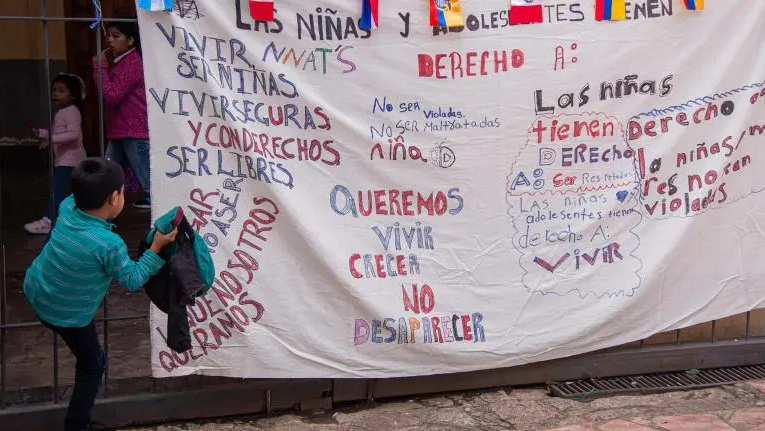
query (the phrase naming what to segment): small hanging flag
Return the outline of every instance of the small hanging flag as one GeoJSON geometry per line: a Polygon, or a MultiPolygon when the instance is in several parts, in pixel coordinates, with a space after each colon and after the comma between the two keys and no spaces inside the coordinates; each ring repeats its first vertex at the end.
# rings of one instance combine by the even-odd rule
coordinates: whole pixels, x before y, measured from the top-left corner
{"type": "Polygon", "coordinates": [[[527,5],[523,4],[521,5],[511,4],[509,12],[509,21],[510,25],[538,23],[543,23],[543,8],[541,4],[533,5],[527,5]]]}
{"type": "Polygon", "coordinates": [[[464,26],[461,9],[460,0],[428,0],[430,3],[430,25],[436,27],[460,27],[464,26]]]}
{"type": "Polygon", "coordinates": [[[250,14],[254,21],[274,21],[274,0],[249,0],[250,14]]]}
{"type": "Polygon", "coordinates": [[[703,10],[705,1],[703,0],[683,0],[684,6],[685,4],[686,9],[691,10],[703,10]]]}
{"type": "Polygon", "coordinates": [[[141,9],[152,11],[163,11],[172,10],[174,5],[174,0],[137,0],[137,6],[141,9]]]}
{"type": "Polygon", "coordinates": [[[595,7],[595,17],[597,21],[615,21],[626,20],[626,0],[596,0],[595,7]]]}
{"type": "Polygon", "coordinates": [[[366,30],[374,29],[379,27],[378,0],[362,0],[362,13],[359,25],[360,28],[366,30]]]}

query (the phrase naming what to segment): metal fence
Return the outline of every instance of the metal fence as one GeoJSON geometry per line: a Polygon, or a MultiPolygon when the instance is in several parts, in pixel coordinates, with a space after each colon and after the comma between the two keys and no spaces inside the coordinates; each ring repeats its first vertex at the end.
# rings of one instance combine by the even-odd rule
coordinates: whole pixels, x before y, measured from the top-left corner
{"type": "MultiPolygon", "coordinates": [[[[53,78],[51,70],[50,22],[92,22],[96,27],[113,22],[136,22],[135,18],[108,18],[98,17],[90,18],[59,16],[48,16],[48,0],[41,0],[42,15],[38,16],[0,16],[0,22],[17,21],[33,21],[41,23],[44,63],[44,77],[47,105],[47,130],[53,130],[53,120],[54,112],[50,84],[53,78]]],[[[6,248],[0,236],[0,244],[2,244],[2,279],[0,305],[0,409],[6,409],[7,356],[7,331],[43,327],[39,321],[7,323],[7,302],[6,248]]],[[[103,317],[95,319],[101,326],[103,337],[103,348],[108,359],[109,353],[109,322],[149,319],[148,312],[136,315],[112,315],[105,300],[103,307],[103,317]]],[[[104,127],[104,110],[102,94],[101,63],[97,62],[99,80],[97,84],[98,118],[98,154],[103,155],[105,150],[104,127]]],[[[52,348],[53,362],[53,379],[51,387],[51,399],[54,404],[60,403],[59,354],[60,342],[54,335],[52,348]]],[[[48,150],[49,179],[53,181],[54,159],[53,147],[49,141],[48,150]]],[[[109,361],[107,360],[105,370],[102,397],[107,397],[109,388],[109,361]]],[[[94,33],[96,48],[94,55],[103,51],[101,30],[97,28],[94,33]]],[[[53,187],[51,187],[50,200],[53,220],[55,218],[57,209],[54,204],[53,187]]],[[[0,215],[0,232],[2,229],[2,215],[0,215]]],[[[0,199],[0,214],[3,207],[0,199]]],[[[0,182],[4,179],[0,172],[0,182]]],[[[52,132],[47,139],[51,140],[52,132]]]]}
{"type": "MultiPolygon", "coordinates": [[[[96,320],[100,325],[107,362],[103,388],[94,413],[97,420],[112,426],[173,420],[271,412],[275,410],[329,408],[336,404],[421,394],[540,383],[588,377],[602,377],[765,363],[765,316],[759,313],[753,318],[752,312],[725,320],[725,329],[721,337],[718,320],[692,328],[662,334],[629,345],[581,356],[511,368],[447,375],[386,379],[338,379],[248,380],[194,377],[158,380],[147,377],[124,380],[111,380],[109,371],[110,323],[148,320],[148,313],[125,315],[114,313],[105,300],[102,317],[96,320]]],[[[59,370],[60,343],[54,335],[50,351],[53,358],[52,381],[43,389],[47,396],[17,394],[11,401],[6,386],[8,374],[7,365],[9,332],[42,327],[38,321],[8,323],[7,315],[6,241],[0,236],[2,272],[0,288],[0,428],[6,431],[15,430],[56,429],[63,416],[66,402],[63,398],[59,370]]],[[[51,69],[49,24],[56,22],[92,22],[94,18],[47,16],[47,0],[42,0],[42,16],[0,16],[0,23],[11,21],[33,21],[41,23],[45,66],[44,71],[48,100],[50,96],[51,69]]],[[[98,83],[98,152],[104,154],[103,104],[98,83]]],[[[96,54],[102,51],[101,31],[94,31],[96,54]]],[[[53,121],[53,108],[49,101],[47,112],[49,131],[53,121]]],[[[50,178],[54,177],[52,145],[49,154],[50,178]]],[[[102,22],[133,21],[129,19],[103,18],[102,22]]],[[[0,229],[4,220],[0,214],[0,229]]],[[[9,180],[0,176],[0,182],[9,180]]]]}

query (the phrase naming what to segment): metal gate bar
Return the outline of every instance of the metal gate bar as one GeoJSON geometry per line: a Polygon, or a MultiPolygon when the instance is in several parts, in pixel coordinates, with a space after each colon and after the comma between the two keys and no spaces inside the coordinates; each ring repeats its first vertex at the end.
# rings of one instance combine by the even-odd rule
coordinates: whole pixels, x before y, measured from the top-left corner
{"type": "MultiPolygon", "coordinates": [[[[49,22],[92,22],[94,18],[58,16],[48,16],[48,0],[41,0],[42,16],[0,16],[0,21],[30,21],[41,22],[42,28],[45,85],[47,98],[47,116],[48,130],[52,130],[53,118],[53,107],[51,101],[51,93],[50,83],[52,79],[51,72],[50,33],[49,22]]],[[[0,302],[0,412],[8,407],[6,394],[7,384],[7,336],[9,330],[42,327],[41,323],[36,321],[15,323],[7,323],[7,284],[4,245],[0,237],[3,253],[2,278],[0,302]]],[[[104,341],[103,345],[106,361],[101,397],[107,397],[109,385],[109,322],[115,321],[148,320],[148,313],[126,316],[110,316],[108,302],[104,300],[103,309],[103,318],[96,318],[95,321],[102,323],[104,341]]],[[[51,398],[54,404],[60,403],[59,350],[59,342],[58,338],[54,333],[52,345],[53,365],[53,384],[51,388],[51,398]]],[[[104,154],[105,144],[104,135],[104,110],[102,93],[101,64],[98,61],[98,122],[99,131],[98,136],[100,155],[104,154]]],[[[105,23],[114,22],[137,22],[134,18],[104,18],[100,20],[105,23]]],[[[49,144],[49,179],[53,179],[53,146],[49,144]]],[[[100,29],[95,32],[97,53],[101,53],[102,47],[100,29]]],[[[51,187],[50,203],[53,203],[53,187],[51,187]]],[[[54,218],[57,209],[51,204],[54,218]]],[[[0,234],[2,231],[2,218],[0,218],[0,234]]],[[[3,208],[0,204],[0,214],[3,208]]]]}
{"type": "Polygon", "coordinates": [[[6,374],[6,361],[7,355],[6,351],[7,335],[7,327],[6,320],[7,316],[6,303],[6,268],[5,245],[0,243],[0,332],[0,411],[5,408],[5,392],[7,379],[6,374]]]}

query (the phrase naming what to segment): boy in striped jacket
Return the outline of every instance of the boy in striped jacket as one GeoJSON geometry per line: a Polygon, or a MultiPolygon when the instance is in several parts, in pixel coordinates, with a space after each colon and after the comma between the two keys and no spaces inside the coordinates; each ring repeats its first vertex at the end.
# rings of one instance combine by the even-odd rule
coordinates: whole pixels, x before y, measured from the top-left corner
{"type": "Polygon", "coordinates": [[[174,241],[178,229],[165,234],[157,232],[149,249],[135,262],[130,258],[126,244],[113,230],[112,220],[120,214],[124,205],[124,174],[122,168],[114,162],[100,158],[90,158],[79,163],[71,174],[72,195],[61,204],[59,217],[45,246],[26,273],[23,289],[27,300],[43,324],[61,337],[76,357],[75,385],[65,420],[65,431],[91,430],[91,412],[100,386],[105,364],[104,354],[93,319],[114,279],[132,292],[140,289],[165,263],[158,255],[164,246],[174,241]]]}

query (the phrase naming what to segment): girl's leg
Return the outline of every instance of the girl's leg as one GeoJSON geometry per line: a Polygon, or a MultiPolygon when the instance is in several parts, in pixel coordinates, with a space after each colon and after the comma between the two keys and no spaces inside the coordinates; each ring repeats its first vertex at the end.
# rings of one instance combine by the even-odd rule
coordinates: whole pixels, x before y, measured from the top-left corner
{"type": "Polygon", "coordinates": [[[146,195],[146,199],[136,202],[137,206],[148,207],[150,200],[150,157],[149,140],[129,139],[124,141],[124,148],[125,154],[139,181],[146,195]]]}
{"type": "Polygon", "coordinates": [[[125,154],[125,140],[110,140],[106,152],[105,158],[113,161],[118,164],[123,165],[128,161],[125,154]]]}
{"type": "Polygon", "coordinates": [[[53,213],[55,208],[55,214],[58,215],[60,204],[64,200],[65,194],[73,168],[69,166],[59,166],[54,169],[53,190],[54,199],[52,208],[49,203],[49,205],[44,216],[50,220],[54,220],[53,213]]]}
{"type": "Polygon", "coordinates": [[[59,166],[54,169],[53,184],[53,202],[49,203],[44,214],[43,218],[24,225],[24,228],[27,232],[38,235],[48,235],[51,231],[53,227],[55,217],[58,213],[59,206],[63,200],[73,168],[71,167],[59,166]]]}

